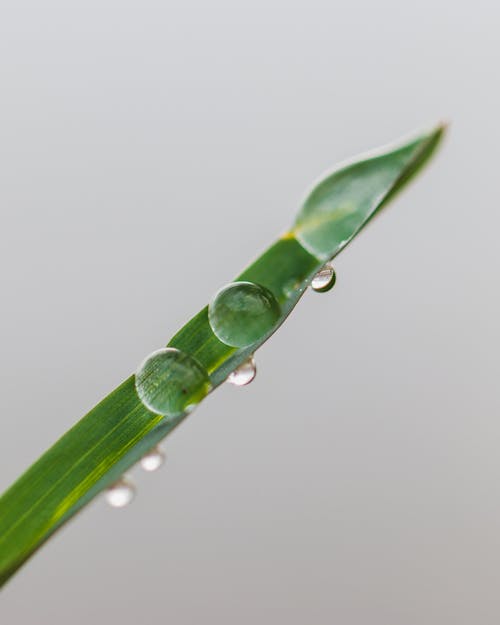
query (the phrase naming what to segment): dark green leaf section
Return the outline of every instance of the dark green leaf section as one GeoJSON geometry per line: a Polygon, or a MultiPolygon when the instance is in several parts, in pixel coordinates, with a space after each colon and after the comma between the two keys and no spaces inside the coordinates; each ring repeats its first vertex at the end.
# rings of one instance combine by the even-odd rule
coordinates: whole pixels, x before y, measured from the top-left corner
{"type": "MultiPolygon", "coordinates": [[[[245,349],[230,347],[219,340],[210,327],[207,307],[199,312],[168,343],[194,357],[208,372],[213,390],[223,382],[229,374],[262,344],[283,322],[301,297],[314,275],[328,258],[335,256],[355,235],[387,200],[426,160],[443,133],[440,127],[399,148],[339,170],[315,188],[303,207],[292,231],[278,240],[235,280],[254,282],[269,290],[279,303],[281,313],[277,324],[255,344],[245,349]]],[[[177,426],[185,416],[170,419],[156,415],[146,409],[137,396],[133,375],[87,414],[35,463],[0,499],[0,585],[6,581],[56,530],[97,494],[115,481],[146,452],[177,426]]]]}
{"type": "Polygon", "coordinates": [[[129,379],[109,395],[69,431],[24,474],[4,495],[0,501],[0,581],[5,581],[40,544],[99,490],[94,487],[100,483],[105,484],[117,478],[120,472],[113,470],[142,439],[158,425],[160,419],[147,411],[137,399],[133,378],[129,379]]]}

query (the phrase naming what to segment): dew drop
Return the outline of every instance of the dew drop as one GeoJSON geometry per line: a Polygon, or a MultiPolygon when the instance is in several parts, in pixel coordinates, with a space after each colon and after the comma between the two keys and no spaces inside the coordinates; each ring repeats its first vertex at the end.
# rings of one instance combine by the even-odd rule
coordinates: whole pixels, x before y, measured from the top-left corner
{"type": "Polygon", "coordinates": [[[152,472],[155,471],[162,466],[165,460],[165,455],[162,449],[155,447],[152,449],[141,458],[140,463],[142,469],[148,472],[152,472]]]}
{"type": "Polygon", "coordinates": [[[124,478],[122,478],[111,486],[108,489],[106,493],[106,500],[109,505],[116,508],[122,508],[129,504],[133,499],[135,495],[135,486],[124,478]]]}
{"type": "Polygon", "coordinates": [[[232,384],[236,386],[243,386],[248,384],[253,381],[256,375],[257,370],[254,358],[252,356],[235,369],[232,373],[228,376],[227,381],[232,384]]]}
{"type": "Polygon", "coordinates": [[[143,404],[154,413],[170,417],[176,417],[190,411],[206,396],[210,389],[210,384],[207,372],[193,357],[175,348],[162,348],[149,355],[140,365],[135,375],[135,384],[138,395],[143,404]]]}
{"type": "Polygon", "coordinates": [[[261,339],[270,332],[278,321],[281,313],[280,306],[273,294],[266,288],[257,284],[243,281],[232,283],[220,289],[209,305],[208,311],[209,321],[215,335],[224,343],[230,346],[242,348],[250,346],[261,339]]]}
{"type": "Polygon", "coordinates": [[[336,280],[336,276],[335,272],[333,268],[330,264],[326,264],[319,270],[313,278],[311,284],[312,289],[317,292],[326,292],[330,290],[335,284],[336,280]]]}

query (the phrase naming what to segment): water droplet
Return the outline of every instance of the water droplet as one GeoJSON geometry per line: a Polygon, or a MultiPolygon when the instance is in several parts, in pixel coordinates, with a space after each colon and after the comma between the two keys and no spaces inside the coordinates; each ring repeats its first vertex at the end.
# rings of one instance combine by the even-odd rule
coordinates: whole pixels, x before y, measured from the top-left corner
{"type": "Polygon", "coordinates": [[[270,332],[278,321],[281,313],[280,306],[273,294],[266,288],[254,283],[241,281],[229,284],[221,289],[215,296],[209,306],[208,313],[210,324],[214,333],[223,343],[235,347],[248,347],[261,339],[270,332]]]}
{"type": "Polygon", "coordinates": [[[135,495],[135,486],[124,478],[122,478],[109,488],[106,493],[106,499],[109,505],[116,508],[122,508],[129,504],[133,499],[135,495]]]}
{"type": "Polygon", "coordinates": [[[161,467],[165,460],[165,455],[162,449],[155,447],[152,449],[141,458],[140,463],[141,467],[146,471],[151,472],[155,471],[161,467]]]}
{"type": "Polygon", "coordinates": [[[203,368],[193,357],[174,348],[163,348],[152,353],[140,364],[135,376],[135,383],[137,392],[144,405],[154,413],[170,417],[176,417],[188,412],[205,397],[210,389],[210,384],[207,372],[203,368]]]}
{"type": "Polygon", "coordinates": [[[336,276],[335,272],[333,268],[330,264],[327,264],[319,270],[313,278],[311,284],[312,289],[317,292],[326,292],[330,290],[335,284],[336,280],[336,276]]]}
{"type": "Polygon", "coordinates": [[[248,384],[254,380],[257,371],[255,362],[253,356],[252,356],[235,369],[232,373],[228,376],[227,381],[232,384],[238,386],[243,386],[248,384]]]}

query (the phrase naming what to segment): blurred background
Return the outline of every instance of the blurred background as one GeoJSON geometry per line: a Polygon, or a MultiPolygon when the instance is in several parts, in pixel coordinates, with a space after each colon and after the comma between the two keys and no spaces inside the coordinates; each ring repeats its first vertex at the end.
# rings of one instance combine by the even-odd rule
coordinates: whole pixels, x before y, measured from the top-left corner
{"type": "Polygon", "coordinates": [[[307,293],[283,328],[257,354],[259,373],[251,387],[220,387],[166,442],[167,463],[152,476],[133,470],[138,496],[127,510],[110,509],[101,496],[55,536],[5,587],[0,606],[0,620],[11,625],[172,622],[176,625],[254,623],[373,625],[496,625],[500,619],[499,571],[500,567],[500,415],[497,382],[500,307],[498,229],[499,4],[483,0],[472,3],[429,0],[413,3],[392,0],[207,2],[5,0],[0,7],[0,215],[1,347],[0,490],[6,487],[86,411],[131,373],[146,354],[165,344],[171,335],[290,224],[307,187],[332,164],[444,118],[452,123],[446,143],[428,169],[336,261],[338,284],[329,294],[307,293]]]}

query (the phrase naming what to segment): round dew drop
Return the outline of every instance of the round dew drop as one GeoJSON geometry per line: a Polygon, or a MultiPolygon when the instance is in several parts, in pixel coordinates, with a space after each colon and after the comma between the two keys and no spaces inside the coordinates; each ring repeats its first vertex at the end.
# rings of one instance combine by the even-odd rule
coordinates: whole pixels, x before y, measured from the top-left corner
{"type": "Polygon", "coordinates": [[[106,492],[106,500],[109,505],[116,508],[122,508],[129,504],[133,499],[135,495],[135,487],[128,481],[124,477],[110,487],[106,492]]]}
{"type": "Polygon", "coordinates": [[[336,280],[336,276],[335,272],[333,268],[330,264],[325,264],[316,274],[313,278],[311,284],[312,289],[317,292],[326,292],[333,288],[335,284],[336,280]]]}
{"type": "Polygon", "coordinates": [[[160,468],[163,464],[165,460],[165,455],[163,451],[159,447],[155,447],[152,449],[141,458],[140,463],[142,469],[148,472],[153,472],[160,468]]]}
{"type": "Polygon", "coordinates": [[[281,312],[280,306],[274,295],[266,288],[257,284],[243,281],[231,283],[219,290],[209,305],[208,312],[209,322],[214,333],[221,342],[233,347],[244,348],[256,343],[272,330],[279,320],[281,312]]]}
{"type": "Polygon", "coordinates": [[[180,416],[188,412],[207,395],[210,389],[209,377],[205,369],[191,356],[175,348],[162,348],[149,355],[140,365],[135,375],[135,384],[138,395],[143,404],[152,412],[169,417],[175,417],[180,416]]]}
{"type": "Polygon", "coordinates": [[[252,356],[240,365],[228,376],[227,381],[232,384],[236,386],[243,386],[248,384],[253,381],[256,375],[256,365],[253,356],[252,356]]]}

